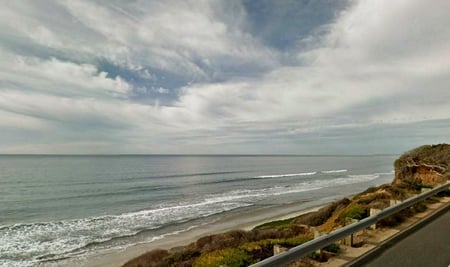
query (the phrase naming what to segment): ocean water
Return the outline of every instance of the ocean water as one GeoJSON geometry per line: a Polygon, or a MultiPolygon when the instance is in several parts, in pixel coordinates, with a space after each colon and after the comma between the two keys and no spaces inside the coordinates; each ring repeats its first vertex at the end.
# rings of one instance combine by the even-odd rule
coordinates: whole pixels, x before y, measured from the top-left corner
{"type": "Polygon", "coordinates": [[[0,156],[0,266],[33,266],[48,262],[57,263],[62,259],[83,257],[113,248],[126,247],[136,243],[155,241],[214,221],[228,214],[247,211],[258,207],[283,205],[294,202],[317,203],[325,202],[358,192],[368,187],[390,182],[393,176],[393,162],[396,156],[153,156],[5,156],[0,156]]]}

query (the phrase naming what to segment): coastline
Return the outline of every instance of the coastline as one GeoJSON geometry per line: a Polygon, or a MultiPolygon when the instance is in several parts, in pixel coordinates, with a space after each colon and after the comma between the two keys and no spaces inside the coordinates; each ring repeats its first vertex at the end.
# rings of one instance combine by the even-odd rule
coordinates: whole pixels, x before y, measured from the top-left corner
{"type": "Polygon", "coordinates": [[[154,249],[172,249],[177,247],[184,246],[196,241],[200,238],[205,236],[217,234],[233,230],[243,230],[248,231],[259,225],[274,221],[287,219],[299,216],[307,213],[316,211],[333,201],[333,199],[309,202],[298,202],[266,207],[262,207],[245,211],[240,211],[223,217],[210,223],[191,228],[185,231],[181,231],[175,234],[170,234],[161,239],[149,242],[134,244],[122,249],[113,249],[99,252],[94,255],[83,258],[76,258],[64,260],[60,262],[47,263],[40,266],[74,266],[99,267],[103,266],[108,267],[119,267],[130,260],[154,249]]]}
{"type": "MultiPolygon", "coordinates": [[[[260,225],[271,222],[293,218],[297,217],[304,214],[317,211],[338,199],[328,198],[312,202],[301,201],[285,204],[262,207],[250,210],[236,212],[230,215],[225,216],[211,223],[202,225],[191,229],[174,234],[170,234],[162,239],[151,242],[135,244],[123,249],[115,249],[98,253],[94,256],[88,257],[83,260],[65,261],[43,266],[77,266],[98,267],[102,266],[109,267],[120,267],[129,261],[146,253],[154,249],[177,250],[177,248],[188,245],[202,237],[226,232],[232,230],[242,230],[249,231],[260,225]]],[[[385,226],[374,232],[371,237],[376,239],[378,243],[389,238],[394,234],[400,231],[398,227],[393,227],[385,226]]],[[[362,248],[356,248],[354,252],[351,248],[346,248],[339,254],[346,258],[354,258],[374,248],[376,241],[369,244],[364,244],[362,248]]],[[[414,216],[401,224],[400,228],[414,223],[433,211],[438,206],[444,203],[449,203],[450,198],[447,197],[437,203],[431,204],[432,210],[429,209],[414,216]]],[[[338,256],[327,262],[319,264],[321,266],[340,266],[343,258],[338,256]]],[[[345,197],[351,199],[356,195],[353,194],[345,197]]]]}

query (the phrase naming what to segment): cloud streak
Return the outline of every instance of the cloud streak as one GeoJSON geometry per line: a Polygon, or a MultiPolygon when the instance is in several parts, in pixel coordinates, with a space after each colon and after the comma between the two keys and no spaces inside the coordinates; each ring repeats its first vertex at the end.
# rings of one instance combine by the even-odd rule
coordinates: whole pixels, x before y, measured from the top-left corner
{"type": "Polygon", "coordinates": [[[450,54],[450,21],[445,11],[450,8],[448,1],[437,1],[431,5],[421,1],[373,1],[320,1],[312,5],[296,6],[288,1],[264,2],[259,6],[237,1],[136,1],[128,3],[105,1],[54,1],[5,3],[0,15],[0,153],[326,153],[397,153],[419,144],[433,142],[448,142],[450,115],[449,100],[450,54]],[[297,35],[289,24],[294,19],[285,15],[295,13],[295,23],[305,25],[297,35]],[[257,25],[265,17],[275,22],[257,25]],[[310,14],[314,14],[323,19],[312,21],[310,14]],[[284,30],[290,35],[285,38],[278,33],[284,30]],[[420,127],[428,127],[426,135],[420,127]],[[270,17],[264,10],[272,10],[270,17]]]}

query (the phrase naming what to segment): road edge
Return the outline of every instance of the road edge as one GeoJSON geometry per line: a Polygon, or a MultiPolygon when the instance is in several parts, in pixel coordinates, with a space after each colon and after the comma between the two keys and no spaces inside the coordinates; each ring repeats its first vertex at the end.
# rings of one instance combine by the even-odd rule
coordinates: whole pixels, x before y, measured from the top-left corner
{"type": "Polygon", "coordinates": [[[355,267],[362,266],[381,254],[387,249],[391,247],[395,244],[409,235],[417,231],[426,225],[450,210],[450,201],[434,211],[424,218],[414,223],[403,230],[393,235],[393,236],[382,242],[374,248],[365,253],[342,266],[349,267],[355,267]]]}

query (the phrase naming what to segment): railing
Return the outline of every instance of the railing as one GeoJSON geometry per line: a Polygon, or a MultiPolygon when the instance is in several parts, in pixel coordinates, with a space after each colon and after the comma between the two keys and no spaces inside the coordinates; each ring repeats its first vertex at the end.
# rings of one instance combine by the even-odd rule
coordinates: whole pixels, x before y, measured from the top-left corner
{"type": "Polygon", "coordinates": [[[408,199],[399,204],[387,208],[372,216],[366,218],[356,223],[344,227],[340,229],[315,239],[293,248],[283,253],[271,257],[250,266],[253,267],[278,267],[286,265],[326,246],[343,239],[348,236],[354,233],[370,226],[381,220],[434,195],[449,188],[450,182],[446,183],[414,197],[408,199]]]}

